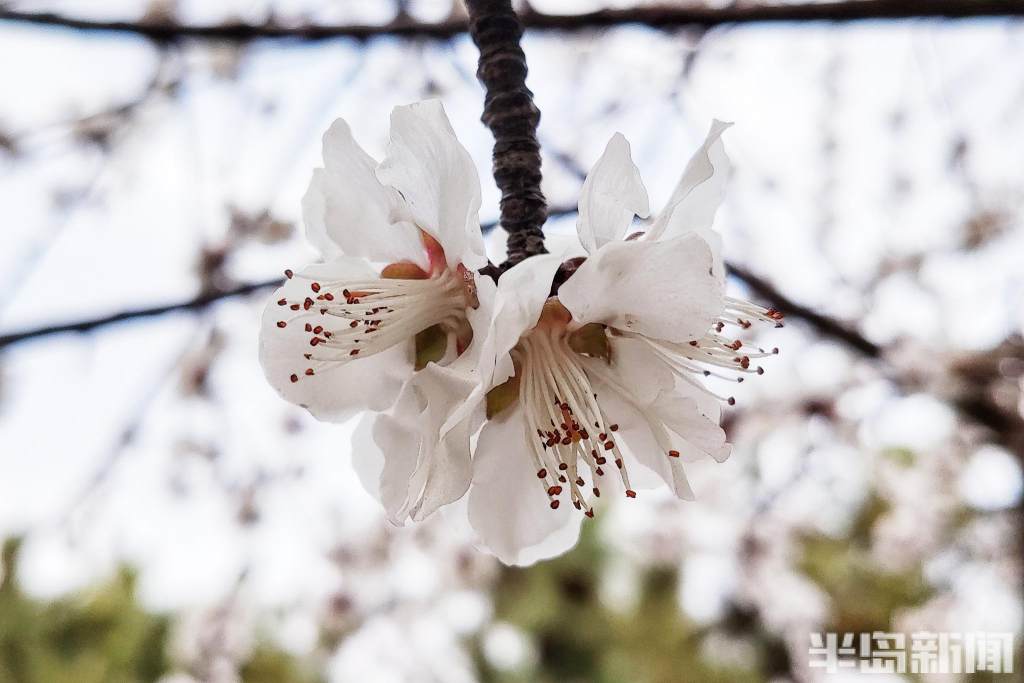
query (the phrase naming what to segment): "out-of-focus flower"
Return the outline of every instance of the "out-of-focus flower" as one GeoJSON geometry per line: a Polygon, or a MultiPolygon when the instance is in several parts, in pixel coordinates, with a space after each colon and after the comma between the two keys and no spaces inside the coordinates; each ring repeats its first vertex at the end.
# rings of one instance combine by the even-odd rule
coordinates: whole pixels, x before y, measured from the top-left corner
{"type": "Polygon", "coordinates": [[[395,108],[391,117],[391,137],[385,159],[379,164],[358,145],[345,121],[338,119],[323,136],[324,167],[316,169],[302,204],[307,237],[325,259],[296,272],[286,271],[287,282],[273,295],[264,312],[260,341],[260,360],[268,380],[286,400],[303,406],[319,419],[339,422],[359,410],[386,410],[395,402],[405,384],[431,361],[447,363],[458,357],[487,326],[487,305],[495,284],[475,273],[486,261],[478,216],[481,189],[472,160],[455,135],[439,101],[428,101],[395,108]]]}
{"type": "MultiPolygon", "coordinates": [[[[704,387],[703,378],[712,375],[740,382],[744,373],[761,371],[751,361],[770,353],[750,350],[741,340],[723,333],[727,326],[745,331],[756,320],[777,323],[780,314],[724,295],[724,270],[717,237],[710,230],[729,166],[719,137],[726,125],[716,122],[703,146],[691,160],[668,204],[646,233],[623,239],[635,215],[647,216],[648,198],[624,138],[617,134],[585,182],[580,199],[579,237],[589,255],[553,298],[548,291],[561,259],[552,255],[529,258],[500,277],[491,330],[481,352],[480,375],[488,419],[477,438],[468,506],[469,518],[481,541],[504,562],[521,564],[562,552],[575,543],[581,515],[568,513],[564,500],[591,517],[594,498],[616,489],[633,499],[637,489],[665,485],[681,499],[694,497],[681,463],[707,457],[722,461],[730,452],[719,422],[721,397],[704,387]]],[[[462,408],[447,425],[453,429],[468,411],[462,408]]]]}

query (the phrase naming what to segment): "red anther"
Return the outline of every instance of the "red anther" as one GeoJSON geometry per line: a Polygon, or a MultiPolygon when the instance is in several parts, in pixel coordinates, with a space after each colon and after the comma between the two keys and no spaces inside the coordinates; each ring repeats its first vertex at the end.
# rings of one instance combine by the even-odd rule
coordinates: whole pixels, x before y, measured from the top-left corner
{"type": "Polygon", "coordinates": [[[359,349],[352,349],[354,350],[350,351],[350,356],[354,356],[358,355],[359,351],[359,349]]]}
{"type": "Polygon", "coordinates": [[[741,348],[743,344],[741,340],[737,339],[732,343],[726,346],[730,348],[735,351],[740,349],[741,348]]]}
{"type": "Polygon", "coordinates": [[[547,475],[547,471],[544,467],[537,472],[537,477],[541,479],[544,479],[547,475]]]}
{"type": "Polygon", "coordinates": [[[290,305],[290,307],[291,310],[295,311],[299,310],[300,306],[299,304],[294,304],[290,305]]]}
{"type": "Polygon", "coordinates": [[[617,466],[621,470],[623,466],[623,462],[621,458],[619,458],[615,460],[616,467],[617,466]]]}
{"type": "Polygon", "coordinates": [[[562,439],[560,443],[563,445],[568,445],[572,443],[572,439],[571,438],[567,436],[562,439]]]}
{"type": "Polygon", "coordinates": [[[344,291],[342,292],[343,296],[347,299],[351,297],[350,291],[347,288],[342,290],[344,291]]]}
{"type": "Polygon", "coordinates": [[[616,423],[609,426],[610,431],[614,432],[618,430],[620,426],[616,423]]]}
{"type": "Polygon", "coordinates": [[[698,341],[696,340],[692,340],[694,341],[690,341],[689,344],[694,347],[697,347],[698,345],[698,341]]]}
{"type": "Polygon", "coordinates": [[[592,489],[595,496],[596,497],[600,497],[600,489],[596,487],[595,487],[592,489]]]}
{"type": "Polygon", "coordinates": [[[328,331],[324,331],[323,334],[325,338],[331,338],[333,335],[333,333],[328,331]]]}
{"type": "Polygon", "coordinates": [[[284,272],[285,277],[289,279],[291,279],[292,278],[294,274],[292,270],[287,268],[284,272]]]}
{"type": "Polygon", "coordinates": [[[303,356],[306,360],[310,360],[312,358],[312,354],[308,353],[303,354],[303,356]]]}
{"type": "Polygon", "coordinates": [[[637,494],[636,491],[635,491],[631,489],[627,489],[625,492],[627,497],[632,498],[636,498],[637,494]]]}
{"type": "Polygon", "coordinates": [[[770,318],[776,320],[782,320],[784,317],[783,313],[778,310],[774,308],[770,308],[766,311],[765,315],[770,318]]]}
{"type": "Polygon", "coordinates": [[[562,475],[559,475],[558,480],[561,483],[567,483],[567,479],[562,475]]]}
{"type": "Polygon", "coordinates": [[[586,430],[582,430],[581,432],[580,430],[580,435],[581,439],[585,440],[589,440],[589,434],[586,430]]]}
{"type": "Polygon", "coordinates": [[[588,509],[584,514],[588,517],[590,518],[594,518],[594,513],[593,509],[588,509]]]}
{"type": "Polygon", "coordinates": [[[604,446],[605,450],[609,450],[613,449],[615,444],[612,440],[609,440],[604,443],[604,446]]]}
{"type": "Polygon", "coordinates": [[[758,375],[763,375],[765,371],[764,371],[763,367],[757,367],[756,371],[758,375]]]}
{"type": "Polygon", "coordinates": [[[307,368],[305,371],[305,375],[309,376],[313,376],[314,372],[313,368],[307,368]]]}
{"type": "Polygon", "coordinates": [[[358,321],[354,320],[350,322],[350,328],[354,328],[358,327],[358,321]]]}
{"type": "Polygon", "coordinates": [[[602,468],[601,467],[597,467],[595,471],[598,476],[603,476],[604,474],[604,472],[602,468]]]}
{"type": "Polygon", "coordinates": [[[584,486],[585,482],[581,477],[577,477],[575,481],[576,485],[579,486],[584,486]]]}
{"type": "Polygon", "coordinates": [[[606,433],[603,432],[598,435],[598,440],[602,442],[606,441],[607,437],[606,433]]]}
{"type": "Polygon", "coordinates": [[[749,329],[752,325],[752,322],[747,320],[737,318],[737,322],[738,324],[745,329],[749,329]]]}
{"type": "Polygon", "coordinates": [[[564,471],[568,469],[568,464],[563,462],[558,465],[559,470],[564,471]]]}
{"type": "MultiPolygon", "coordinates": [[[[605,464],[607,461],[606,457],[600,456],[602,457],[597,457],[595,460],[596,464],[601,465],[605,464]]],[[[595,453],[596,455],[596,450],[595,453]]]]}
{"type": "Polygon", "coordinates": [[[333,301],[334,297],[332,293],[328,292],[323,295],[324,299],[328,301],[333,301]]]}
{"type": "Polygon", "coordinates": [[[547,495],[552,496],[559,495],[562,491],[562,487],[557,485],[553,485],[547,489],[547,495]]]}
{"type": "Polygon", "coordinates": [[[741,359],[740,364],[743,369],[748,369],[750,364],[750,360],[748,356],[743,356],[741,359]]]}
{"type": "Polygon", "coordinates": [[[669,450],[668,452],[668,456],[676,458],[680,458],[680,452],[676,450],[669,450]]]}
{"type": "Polygon", "coordinates": [[[319,344],[321,340],[317,337],[313,337],[310,341],[310,346],[315,346],[319,344]]]}
{"type": "Polygon", "coordinates": [[[318,282],[314,282],[312,283],[311,284],[311,289],[314,293],[318,293],[320,291],[321,287],[319,283],[318,282]]]}
{"type": "Polygon", "coordinates": [[[277,303],[279,306],[283,306],[287,305],[287,299],[283,298],[279,299],[277,303]]]}
{"type": "Polygon", "coordinates": [[[561,502],[557,499],[550,501],[549,505],[551,509],[555,510],[556,508],[557,510],[561,502]]]}
{"type": "Polygon", "coordinates": [[[728,405],[733,406],[731,405],[735,405],[736,401],[734,397],[729,397],[727,400],[728,405]]]}
{"type": "Polygon", "coordinates": [[[304,325],[304,330],[307,332],[312,332],[313,330],[312,326],[309,322],[304,325]]]}
{"type": "Polygon", "coordinates": [[[573,503],[573,504],[577,510],[580,510],[582,507],[580,500],[574,498],[573,503]]]}
{"type": "Polygon", "coordinates": [[[290,380],[292,383],[296,383],[298,380],[299,379],[297,375],[296,374],[292,374],[291,376],[290,374],[290,380]]]}
{"type": "Polygon", "coordinates": [[[318,325],[313,330],[314,334],[319,334],[323,331],[323,327],[318,325]]]}
{"type": "Polygon", "coordinates": [[[320,314],[323,315],[327,313],[328,309],[323,307],[322,306],[319,310],[320,314]]]}
{"type": "Polygon", "coordinates": [[[288,324],[284,321],[279,321],[276,323],[278,328],[285,328],[287,325],[288,324]]]}
{"type": "Polygon", "coordinates": [[[778,355],[777,354],[779,353],[779,349],[778,347],[774,347],[772,350],[772,354],[778,355]]]}
{"type": "Polygon", "coordinates": [[[312,299],[308,297],[307,297],[303,303],[303,306],[305,310],[309,310],[313,305],[314,303],[312,299]]]}

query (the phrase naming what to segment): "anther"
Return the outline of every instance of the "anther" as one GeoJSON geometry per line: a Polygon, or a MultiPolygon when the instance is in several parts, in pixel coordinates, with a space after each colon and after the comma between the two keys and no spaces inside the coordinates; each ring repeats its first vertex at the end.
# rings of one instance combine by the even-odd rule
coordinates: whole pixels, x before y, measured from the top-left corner
{"type": "Polygon", "coordinates": [[[547,470],[543,468],[539,470],[538,469],[537,476],[538,478],[543,479],[547,476],[547,470]]]}
{"type": "Polygon", "coordinates": [[[287,268],[284,272],[285,277],[289,279],[291,279],[292,278],[294,274],[292,270],[287,268]]]}
{"type": "Polygon", "coordinates": [[[276,323],[278,328],[285,328],[287,325],[288,324],[284,321],[279,321],[276,323]]]}
{"type": "Polygon", "coordinates": [[[559,508],[560,502],[558,499],[553,499],[555,500],[550,501],[549,505],[551,509],[555,510],[559,508]]]}
{"type": "Polygon", "coordinates": [[[290,380],[292,383],[296,383],[298,380],[299,379],[297,375],[295,374],[291,374],[290,376],[290,380]]]}
{"type": "Polygon", "coordinates": [[[625,493],[628,498],[636,498],[637,494],[635,490],[630,489],[626,489],[625,493]]]}
{"type": "Polygon", "coordinates": [[[676,450],[670,450],[669,449],[668,454],[670,457],[679,458],[680,456],[680,452],[676,450]]]}
{"type": "Polygon", "coordinates": [[[311,290],[315,293],[319,293],[319,292],[321,288],[320,284],[317,282],[313,282],[311,285],[311,290]]]}

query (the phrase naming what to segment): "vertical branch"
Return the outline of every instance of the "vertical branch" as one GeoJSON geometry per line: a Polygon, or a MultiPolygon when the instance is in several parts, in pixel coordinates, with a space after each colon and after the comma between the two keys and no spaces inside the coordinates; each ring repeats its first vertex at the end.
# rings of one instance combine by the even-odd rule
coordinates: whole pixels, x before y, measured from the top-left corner
{"type": "Polygon", "coordinates": [[[533,101],[533,94],[526,86],[527,64],[520,43],[523,27],[509,0],[466,0],[470,34],[480,53],[477,75],[485,88],[484,110],[481,119],[494,135],[493,174],[502,195],[500,224],[507,233],[508,258],[502,270],[532,255],[546,253],[542,228],[547,216],[546,200],[540,188],[541,176],[540,148],[536,135],[540,113],[533,101]]]}

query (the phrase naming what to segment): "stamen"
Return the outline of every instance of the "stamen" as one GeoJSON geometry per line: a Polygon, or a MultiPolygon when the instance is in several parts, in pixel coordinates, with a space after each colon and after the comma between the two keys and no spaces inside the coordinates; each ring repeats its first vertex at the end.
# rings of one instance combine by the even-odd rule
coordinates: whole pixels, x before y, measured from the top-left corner
{"type": "Polygon", "coordinates": [[[309,345],[317,349],[316,355],[302,354],[304,360],[313,362],[312,366],[300,365],[301,372],[288,377],[294,383],[304,376],[311,376],[354,359],[379,353],[413,337],[423,330],[439,324],[446,329],[454,329],[466,319],[467,295],[461,279],[446,269],[433,277],[422,279],[381,279],[362,281],[338,281],[316,280],[286,271],[287,277],[310,280],[309,287],[316,299],[306,295],[300,303],[283,297],[277,303],[299,313],[291,319],[278,321],[276,326],[282,330],[298,319],[309,336],[309,345]]]}

